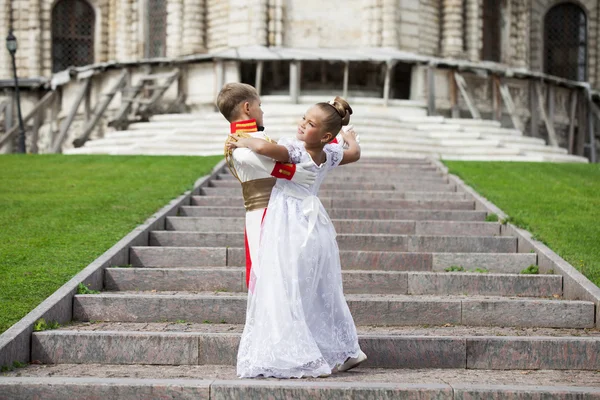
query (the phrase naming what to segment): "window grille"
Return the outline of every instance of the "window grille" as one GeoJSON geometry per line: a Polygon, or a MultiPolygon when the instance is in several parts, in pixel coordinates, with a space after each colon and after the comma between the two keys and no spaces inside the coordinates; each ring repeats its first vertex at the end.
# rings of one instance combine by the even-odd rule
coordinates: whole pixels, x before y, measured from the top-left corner
{"type": "Polygon", "coordinates": [[[166,43],[167,21],[167,0],[147,0],[147,34],[146,57],[150,58],[165,57],[166,55],[166,43]]]}
{"type": "Polygon", "coordinates": [[[52,10],[52,68],[53,72],[61,71],[71,66],[80,66],[94,64],[94,43],[95,13],[92,7],[84,0],[59,0],[52,10]]]}
{"type": "Polygon", "coordinates": [[[544,21],[544,73],[557,76],[572,80],[585,81],[587,77],[586,67],[587,63],[587,21],[585,13],[578,5],[571,3],[564,3],[551,8],[546,15],[544,21]]]}
{"type": "Polygon", "coordinates": [[[501,62],[501,10],[502,2],[497,0],[484,0],[483,7],[483,37],[482,60],[488,61],[501,62]]]}

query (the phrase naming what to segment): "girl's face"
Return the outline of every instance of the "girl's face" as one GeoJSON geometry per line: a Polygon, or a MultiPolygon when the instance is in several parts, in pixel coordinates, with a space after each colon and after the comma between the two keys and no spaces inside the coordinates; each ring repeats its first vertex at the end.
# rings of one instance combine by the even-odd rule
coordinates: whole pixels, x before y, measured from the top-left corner
{"type": "Polygon", "coordinates": [[[321,122],[326,116],[322,110],[313,106],[307,111],[298,124],[297,139],[311,145],[325,145],[331,138],[331,134],[323,131],[321,122]]]}

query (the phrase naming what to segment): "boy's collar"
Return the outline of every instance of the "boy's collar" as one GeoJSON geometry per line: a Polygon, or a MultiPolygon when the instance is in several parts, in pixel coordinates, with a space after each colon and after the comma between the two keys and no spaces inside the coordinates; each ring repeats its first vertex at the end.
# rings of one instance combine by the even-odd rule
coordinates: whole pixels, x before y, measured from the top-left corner
{"type": "Polygon", "coordinates": [[[261,131],[264,131],[264,127],[258,126],[255,119],[249,119],[251,120],[237,121],[230,124],[230,134],[241,133],[249,133],[261,131]]]}

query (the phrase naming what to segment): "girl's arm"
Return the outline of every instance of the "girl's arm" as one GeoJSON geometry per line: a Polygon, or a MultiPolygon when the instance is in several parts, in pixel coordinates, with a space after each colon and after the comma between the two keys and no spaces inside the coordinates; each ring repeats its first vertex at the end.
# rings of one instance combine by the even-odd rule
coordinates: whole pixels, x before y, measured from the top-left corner
{"type": "Polygon", "coordinates": [[[270,143],[262,139],[254,138],[237,138],[233,136],[234,139],[228,143],[228,147],[233,149],[236,148],[248,148],[257,154],[271,158],[277,161],[285,163],[289,162],[289,156],[288,149],[284,146],[270,143]]]}
{"type": "Polygon", "coordinates": [[[344,150],[344,151],[342,160],[339,165],[349,164],[357,161],[360,159],[361,151],[360,147],[356,140],[356,134],[353,129],[346,131],[342,131],[342,135],[345,142],[348,143],[349,148],[344,150]]]}

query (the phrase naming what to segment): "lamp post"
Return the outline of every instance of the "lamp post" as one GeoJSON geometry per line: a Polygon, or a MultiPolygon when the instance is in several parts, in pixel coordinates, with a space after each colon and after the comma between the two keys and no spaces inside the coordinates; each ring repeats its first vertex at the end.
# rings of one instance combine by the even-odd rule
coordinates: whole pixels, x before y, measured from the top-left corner
{"type": "Polygon", "coordinates": [[[22,117],[21,111],[19,86],[16,67],[15,54],[18,47],[16,38],[11,29],[6,39],[6,46],[11,56],[12,60],[16,99],[19,128],[19,153],[26,153],[25,132],[22,117]]]}

